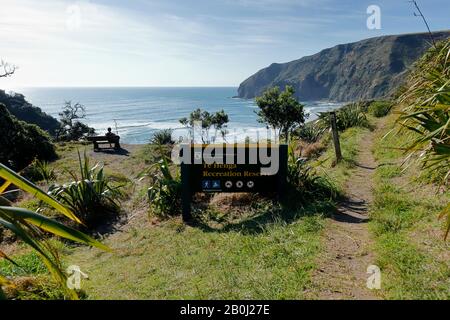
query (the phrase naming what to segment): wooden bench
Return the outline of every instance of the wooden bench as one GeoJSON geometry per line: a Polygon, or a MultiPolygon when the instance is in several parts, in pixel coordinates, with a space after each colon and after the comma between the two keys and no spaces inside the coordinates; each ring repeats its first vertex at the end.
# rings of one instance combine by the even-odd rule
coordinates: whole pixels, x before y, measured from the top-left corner
{"type": "Polygon", "coordinates": [[[116,136],[97,136],[87,137],[87,141],[93,142],[94,147],[94,151],[99,151],[103,149],[109,149],[120,150],[121,148],[119,141],[120,141],[120,136],[114,135],[116,136]],[[101,149],[100,145],[104,145],[106,144],[110,146],[108,147],[102,147],[101,149]]]}

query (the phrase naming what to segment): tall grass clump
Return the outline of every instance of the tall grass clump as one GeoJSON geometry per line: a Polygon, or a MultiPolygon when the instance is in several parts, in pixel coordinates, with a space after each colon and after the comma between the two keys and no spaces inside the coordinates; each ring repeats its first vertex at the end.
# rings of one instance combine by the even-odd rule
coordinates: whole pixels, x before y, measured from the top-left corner
{"type": "MultiPolygon", "coordinates": [[[[370,126],[369,122],[366,115],[367,109],[367,104],[362,102],[360,103],[354,103],[346,105],[336,111],[336,118],[337,128],[339,131],[343,131],[349,128],[354,127],[360,127],[369,128],[370,126]]],[[[326,129],[330,128],[330,112],[323,112],[319,113],[319,117],[316,123],[321,128],[326,129]]]]}
{"type": "Polygon", "coordinates": [[[175,172],[171,172],[170,161],[165,155],[160,160],[139,176],[142,178],[146,177],[150,178],[152,186],[148,189],[147,194],[153,211],[158,215],[164,217],[177,215],[181,213],[181,180],[177,167],[175,172]]]}
{"type": "Polygon", "coordinates": [[[298,137],[301,140],[308,143],[314,143],[318,141],[322,136],[325,130],[321,127],[319,126],[315,123],[310,122],[301,127],[294,132],[294,136],[298,137]]]}
{"type": "Polygon", "coordinates": [[[289,147],[287,178],[288,186],[292,196],[295,196],[296,201],[305,202],[313,200],[323,200],[327,199],[331,200],[336,199],[339,195],[337,188],[330,180],[317,174],[312,166],[310,166],[306,160],[297,156],[293,148],[289,147]]]}
{"type": "Polygon", "coordinates": [[[150,143],[154,145],[172,145],[176,142],[172,139],[173,130],[171,129],[164,129],[155,132],[150,140],[150,143]]]}
{"type": "Polygon", "coordinates": [[[31,180],[35,182],[45,181],[46,183],[50,183],[50,182],[55,180],[56,178],[56,174],[54,169],[50,167],[49,163],[45,161],[42,161],[38,159],[35,159],[28,167],[23,170],[23,172],[24,176],[31,180]]]}
{"type": "Polygon", "coordinates": [[[369,114],[370,114],[375,117],[380,118],[385,116],[389,114],[392,108],[393,104],[392,102],[388,101],[375,101],[370,104],[370,105],[368,109],[369,114]]]}
{"type": "Polygon", "coordinates": [[[68,171],[74,181],[63,185],[55,184],[50,187],[49,194],[53,196],[78,214],[84,224],[89,228],[93,228],[97,226],[106,219],[119,213],[120,209],[118,199],[122,196],[121,185],[117,186],[113,186],[111,181],[105,176],[103,166],[97,164],[91,167],[88,156],[85,153],[83,159],[78,151],[79,169],[79,175],[73,171],[68,171]]]}
{"type": "MultiPolygon", "coordinates": [[[[417,158],[425,172],[433,172],[433,175],[445,185],[448,185],[450,173],[450,38],[441,42],[437,46],[432,48],[418,61],[413,72],[407,82],[407,90],[400,96],[399,101],[403,107],[398,122],[402,128],[412,132],[411,140],[405,149],[409,159],[417,158]]],[[[447,214],[448,225],[450,229],[450,203],[443,212],[443,215],[447,214]]]]}

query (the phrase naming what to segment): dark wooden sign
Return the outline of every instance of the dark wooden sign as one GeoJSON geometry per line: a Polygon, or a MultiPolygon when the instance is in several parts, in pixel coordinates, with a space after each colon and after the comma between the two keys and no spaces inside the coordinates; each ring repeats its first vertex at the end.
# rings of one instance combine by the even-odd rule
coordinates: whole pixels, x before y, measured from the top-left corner
{"type": "Polygon", "coordinates": [[[286,181],[287,161],[287,145],[253,144],[236,144],[202,145],[191,144],[181,146],[181,154],[183,161],[181,165],[181,173],[183,205],[183,217],[185,221],[191,220],[191,200],[194,192],[277,192],[281,195],[284,191],[286,181]]]}

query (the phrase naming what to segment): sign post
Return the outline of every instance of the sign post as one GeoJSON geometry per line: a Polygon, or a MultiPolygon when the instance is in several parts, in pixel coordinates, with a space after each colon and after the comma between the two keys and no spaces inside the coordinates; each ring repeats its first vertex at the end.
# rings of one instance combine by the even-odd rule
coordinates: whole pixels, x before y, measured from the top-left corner
{"type": "Polygon", "coordinates": [[[330,122],[332,133],[335,150],[336,158],[336,163],[338,163],[342,160],[342,156],[339,138],[337,127],[336,112],[332,111],[331,113],[330,111],[330,122]]]}
{"type": "Polygon", "coordinates": [[[181,165],[182,200],[183,219],[186,223],[192,220],[191,207],[192,196],[197,192],[229,193],[242,192],[277,192],[279,200],[286,193],[287,159],[287,145],[255,144],[233,144],[203,145],[185,144],[181,149],[183,161],[181,165]]]}

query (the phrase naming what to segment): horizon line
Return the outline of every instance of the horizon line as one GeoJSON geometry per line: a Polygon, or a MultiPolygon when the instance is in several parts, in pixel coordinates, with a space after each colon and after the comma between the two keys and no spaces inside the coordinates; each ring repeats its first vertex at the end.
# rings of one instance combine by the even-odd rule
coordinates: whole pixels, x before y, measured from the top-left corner
{"type": "Polygon", "coordinates": [[[154,86],[148,85],[150,86],[144,85],[140,86],[126,85],[97,85],[93,86],[73,85],[40,85],[36,86],[32,85],[20,85],[16,86],[12,86],[7,89],[16,88],[20,89],[25,88],[37,88],[35,89],[42,88],[237,88],[240,86],[232,85],[214,85],[210,86],[206,85],[182,85],[176,86],[178,85],[168,86],[154,86]]]}

